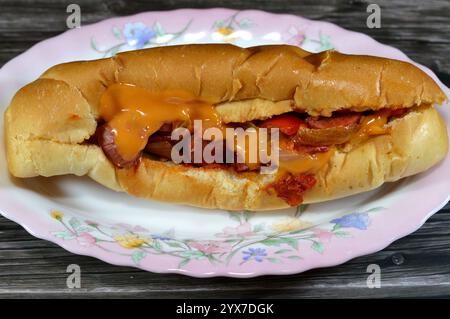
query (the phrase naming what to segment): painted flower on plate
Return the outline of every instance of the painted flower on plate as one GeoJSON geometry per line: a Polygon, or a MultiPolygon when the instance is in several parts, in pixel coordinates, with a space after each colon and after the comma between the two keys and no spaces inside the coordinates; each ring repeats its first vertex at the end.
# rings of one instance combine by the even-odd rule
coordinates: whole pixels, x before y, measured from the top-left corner
{"type": "Polygon", "coordinates": [[[294,217],[288,217],[272,225],[271,227],[274,231],[281,232],[289,232],[298,230],[310,227],[312,225],[308,222],[306,222],[294,217]]]}
{"type": "Polygon", "coordinates": [[[64,215],[62,212],[58,211],[52,211],[50,214],[52,218],[56,219],[57,220],[62,220],[62,219],[64,215]]]}
{"type": "Polygon", "coordinates": [[[128,45],[137,49],[143,48],[147,42],[151,39],[157,35],[152,29],[147,27],[144,23],[140,22],[136,22],[134,23],[126,23],[123,30],[123,34],[126,40],[128,45]]]}
{"type": "Polygon", "coordinates": [[[164,235],[155,234],[151,236],[153,238],[151,239],[165,241],[172,240],[172,238],[168,236],[164,235]]]}
{"type": "Polygon", "coordinates": [[[329,242],[333,236],[333,233],[327,230],[319,228],[314,228],[313,231],[314,235],[322,242],[329,242]]]}
{"type": "Polygon", "coordinates": [[[90,220],[85,220],[85,224],[86,224],[90,226],[95,227],[99,226],[98,222],[97,222],[90,220]]]}
{"type": "Polygon", "coordinates": [[[190,242],[190,246],[202,252],[207,254],[228,253],[232,248],[230,244],[225,243],[221,241],[209,240],[206,240],[202,241],[194,241],[190,242]]]}
{"type": "Polygon", "coordinates": [[[254,233],[252,230],[252,225],[248,222],[244,222],[235,227],[225,227],[222,232],[223,233],[216,234],[217,237],[248,237],[254,235],[254,233]]]}
{"type": "Polygon", "coordinates": [[[231,34],[232,32],[233,34],[234,29],[230,27],[221,27],[216,30],[219,34],[220,34],[224,36],[227,36],[231,34]]]}
{"type": "Polygon", "coordinates": [[[213,40],[217,41],[221,41],[231,43],[238,39],[247,40],[251,40],[252,36],[251,32],[244,30],[250,28],[253,24],[252,20],[246,19],[237,19],[239,12],[238,12],[223,20],[219,20],[215,21],[213,25],[214,29],[212,36],[213,40]]]}
{"type": "Polygon", "coordinates": [[[76,239],[79,245],[85,247],[91,247],[95,245],[96,244],[96,240],[93,236],[86,232],[82,233],[76,238],[76,239]]]}
{"type": "Polygon", "coordinates": [[[132,234],[125,234],[123,235],[115,235],[114,239],[119,245],[125,248],[130,249],[141,247],[142,245],[150,243],[152,239],[139,236],[140,235],[132,234]]]}
{"type": "Polygon", "coordinates": [[[243,255],[243,257],[242,257],[244,261],[255,260],[258,262],[262,262],[265,256],[266,257],[267,256],[267,252],[266,249],[262,248],[250,248],[247,250],[242,251],[243,255]]]}
{"type": "Polygon", "coordinates": [[[288,44],[297,45],[301,45],[305,38],[305,34],[301,27],[296,26],[292,26],[287,30],[288,36],[287,42],[288,44]]]}
{"type": "Polygon", "coordinates": [[[215,30],[216,31],[212,34],[212,38],[217,41],[221,41],[230,43],[234,41],[235,39],[235,32],[234,28],[230,27],[220,27],[215,30]]]}
{"type": "Polygon", "coordinates": [[[345,228],[354,228],[362,230],[366,230],[368,226],[370,221],[369,216],[367,213],[354,213],[346,215],[345,215],[339,218],[338,218],[331,220],[331,223],[333,223],[340,227],[345,228]]]}

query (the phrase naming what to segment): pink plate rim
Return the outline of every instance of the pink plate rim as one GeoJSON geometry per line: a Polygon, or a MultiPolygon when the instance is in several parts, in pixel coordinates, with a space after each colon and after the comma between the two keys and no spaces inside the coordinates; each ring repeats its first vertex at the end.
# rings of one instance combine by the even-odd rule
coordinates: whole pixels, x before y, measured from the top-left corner
{"type": "MultiPolygon", "coordinates": [[[[135,267],[157,273],[176,273],[188,275],[194,277],[208,277],[223,276],[239,278],[246,278],[264,275],[287,274],[296,274],[314,268],[330,267],[341,264],[353,258],[376,252],[385,248],[394,241],[415,231],[422,226],[429,217],[441,209],[450,200],[450,190],[441,186],[432,196],[427,197],[425,202],[416,205],[408,204],[408,215],[402,214],[394,214],[390,216],[388,226],[379,219],[374,221],[374,226],[363,232],[355,232],[351,248],[345,240],[333,242],[328,249],[333,252],[312,260],[303,260],[299,263],[281,267],[277,265],[268,265],[263,268],[260,267],[251,272],[244,272],[231,267],[217,271],[213,269],[202,269],[188,270],[176,268],[169,269],[163,265],[159,265],[156,257],[150,265],[137,266],[129,262],[122,261],[112,254],[100,253],[75,244],[70,241],[64,241],[50,235],[47,222],[42,218],[30,218],[34,212],[19,203],[11,203],[6,194],[0,188],[0,202],[4,203],[0,213],[7,218],[19,224],[33,236],[53,242],[73,253],[97,258],[114,265],[135,267]],[[382,232],[382,238],[380,234],[380,228],[382,232]]],[[[235,10],[220,8],[212,9],[182,9],[154,12],[145,12],[129,16],[112,18],[93,24],[85,26],[78,30],[69,30],[55,37],[42,41],[4,65],[0,70],[0,74],[12,67],[14,61],[15,63],[26,60],[29,52],[39,47],[43,48],[54,41],[72,37],[76,32],[92,30],[108,22],[122,22],[126,20],[138,19],[148,14],[162,13],[195,17],[207,14],[230,13],[236,12],[235,10]]],[[[335,28],[338,32],[345,33],[349,36],[361,37],[378,49],[377,53],[410,61],[401,51],[378,42],[364,34],[346,30],[327,22],[318,22],[335,28]]],[[[245,10],[241,12],[250,12],[270,18],[277,18],[287,16],[306,21],[310,20],[304,18],[287,14],[277,14],[254,10],[245,10]]],[[[448,155],[443,162],[431,170],[436,176],[438,170],[442,170],[450,164],[450,159],[448,155]]],[[[389,209],[399,212],[405,208],[405,204],[397,201],[389,209]]],[[[438,78],[427,68],[419,66],[436,80],[438,78]]],[[[437,80],[441,87],[449,94],[450,90],[437,80]]],[[[448,124],[450,115],[446,112],[445,119],[448,124]]]]}

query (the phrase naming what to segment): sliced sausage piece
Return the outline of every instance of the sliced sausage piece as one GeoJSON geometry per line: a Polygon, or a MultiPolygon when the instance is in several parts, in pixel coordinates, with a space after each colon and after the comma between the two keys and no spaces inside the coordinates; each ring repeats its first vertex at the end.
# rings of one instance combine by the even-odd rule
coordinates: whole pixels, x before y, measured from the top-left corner
{"type": "Polygon", "coordinates": [[[145,151],[151,154],[159,156],[165,159],[171,159],[172,143],[168,141],[151,141],[153,142],[149,142],[146,146],[145,151]]]}
{"type": "Polygon", "coordinates": [[[102,149],[106,156],[116,167],[121,168],[128,168],[137,166],[140,163],[141,153],[138,154],[134,159],[130,160],[125,160],[119,153],[117,149],[117,145],[116,145],[114,140],[115,136],[111,128],[106,124],[98,128],[97,137],[98,143],[102,149]]]}
{"type": "Polygon", "coordinates": [[[350,113],[352,114],[334,115],[331,117],[307,117],[306,122],[311,128],[316,129],[323,129],[339,127],[345,127],[358,124],[362,114],[356,113],[350,113]]]}
{"type": "Polygon", "coordinates": [[[352,137],[359,129],[359,125],[354,124],[347,126],[340,126],[328,128],[314,129],[304,128],[300,128],[297,133],[297,134],[293,139],[294,145],[324,146],[337,145],[345,143],[349,141],[352,137]]]}
{"type": "Polygon", "coordinates": [[[408,112],[408,109],[406,108],[400,108],[392,110],[391,110],[390,114],[390,118],[393,117],[400,117],[404,115],[408,112]]]}

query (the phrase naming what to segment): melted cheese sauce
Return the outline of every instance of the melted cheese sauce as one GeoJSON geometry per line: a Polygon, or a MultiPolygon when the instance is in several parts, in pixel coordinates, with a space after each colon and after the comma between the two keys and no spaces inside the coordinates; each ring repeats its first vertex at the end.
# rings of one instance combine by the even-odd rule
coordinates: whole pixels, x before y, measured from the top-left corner
{"type": "Polygon", "coordinates": [[[391,115],[392,111],[388,109],[384,109],[376,112],[373,114],[363,117],[361,121],[361,127],[349,143],[351,145],[357,145],[362,143],[366,141],[372,137],[391,133],[390,132],[390,128],[386,126],[391,115]]]}
{"type": "Polygon", "coordinates": [[[299,155],[297,159],[282,161],[280,159],[279,168],[280,173],[290,173],[294,174],[309,173],[314,173],[318,171],[327,164],[334,153],[334,149],[330,149],[328,152],[312,154],[299,155]]]}
{"type": "MultiPolygon", "coordinates": [[[[100,99],[100,116],[107,122],[115,135],[115,142],[119,153],[126,160],[133,160],[145,147],[150,136],[161,128],[162,124],[180,121],[185,123],[185,126],[190,127],[194,120],[202,120],[203,128],[214,127],[224,130],[224,126],[215,110],[214,105],[206,101],[200,100],[195,96],[181,91],[152,92],[148,90],[131,85],[121,83],[110,85],[100,99]]],[[[300,155],[292,160],[279,161],[279,172],[289,172],[295,174],[317,172],[328,163],[334,152],[332,147],[329,152],[321,153],[300,155]]],[[[351,143],[361,141],[376,135],[386,134],[390,131],[386,126],[390,113],[389,109],[376,112],[372,115],[363,117],[361,128],[351,143]]],[[[248,149],[243,150],[236,150],[243,152],[247,163],[248,161],[248,149]]]]}
{"type": "Polygon", "coordinates": [[[391,114],[391,110],[381,110],[371,115],[363,117],[361,123],[361,128],[358,133],[358,137],[365,137],[370,136],[381,135],[389,133],[389,128],[385,127],[391,114]]]}
{"type": "Polygon", "coordinates": [[[100,116],[107,121],[112,130],[115,135],[115,142],[119,153],[126,160],[132,160],[144,149],[150,136],[158,130],[165,123],[180,121],[190,124],[195,119],[203,120],[203,128],[214,127],[221,127],[221,121],[216,113],[213,105],[185,92],[178,91],[152,92],[148,90],[130,85],[124,84],[113,84],[107,88],[100,101],[100,116]]]}
{"type": "MultiPolygon", "coordinates": [[[[321,153],[300,155],[295,159],[283,161],[280,160],[279,166],[280,174],[287,173],[299,174],[304,173],[314,173],[322,169],[329,161],[335,152],[335,148],[331,148],[328,152],[321,153]]],[[[361,123],[361,127],[352,139],[350,143],[354,144],[358,144],[368,139],[373,136],[387,134],[390,132],[390,128],[386,127],[392,110],[386,109],[387,110],[382,110],[370,115],[362,117],[361,123]]],[[[279,144],[283,146],[283,143],[279,144]]]]}

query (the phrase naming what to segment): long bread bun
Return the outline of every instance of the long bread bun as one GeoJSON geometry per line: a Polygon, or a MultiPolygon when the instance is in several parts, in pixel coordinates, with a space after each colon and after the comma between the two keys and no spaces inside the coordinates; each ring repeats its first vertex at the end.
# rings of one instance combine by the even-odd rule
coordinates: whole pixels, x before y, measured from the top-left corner
{"type": "MultiPolygon", "coordinates": [[[[96,130],[100,97],[108,85],[119,82],[129,83],[151,90],[182,89],[217,104],[216,110],[225,122],[241,122],[264,118],[294,110],[304,111],[312,115],[330,115],[335,110],[346,109],[355,111],[374,110],[386,107],[410,107],[443,102],[446,97],[433,80],[417,68],[407,63],[374,57],[345,55],[332,51],[319,54],[311,54],[295,47],[285,46],[269,46],[244,49],[228,45],[191,45],[159,48],[123,53],[113,58],[84,62],[67,63],[51,68],[38,79],[21,89],[14,97],[5,115],[5,137],[10,173],[17,177],[50,176],[68,174],[87,175],[109,188],[141,197],[210,208],[262,210],[288,207],[284,201],[266,191],[267,186],[276,176],[249,172],[237,173],[231,170],[218,170],[186,167],[144,158],[138,169],[116,169],[106,158],[100,147],[85,142],[96,130]]],[[[376,137],[347,152],[338,151],[334,154],[326,168],[316,174],[319,183],[305,194],[305,203],[328,200],[370,190],[387,181],[392,181],[426,170],[444,157],[447,151],[448,141],[445,125],[437,112],[432,108],[421,108],[389,123],[392,127],[390,134],[376,137]]]]}

